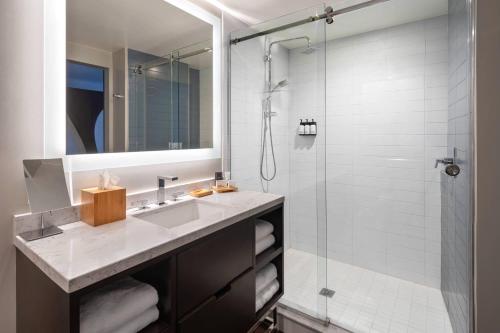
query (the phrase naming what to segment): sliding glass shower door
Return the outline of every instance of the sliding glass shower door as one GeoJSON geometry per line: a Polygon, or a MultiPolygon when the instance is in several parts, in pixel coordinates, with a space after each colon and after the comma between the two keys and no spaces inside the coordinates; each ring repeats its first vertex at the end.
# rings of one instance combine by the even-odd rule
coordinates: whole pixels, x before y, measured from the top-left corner
{"type": "Polygon", "coordinates": [[[277,31],[241,41],[237,39],[324,13],[324,6],[318,6],[251,27],[231,34],[232,43],[230,47],[230,112],[231,174],[241,188],[285,195],[285,294],[281,301],[283,305],[324,320],[326,316],[327,299],[324,295],[326,283],[326,239],[325,154],[325,21],[321,20],[292,28],[277,31]]]}

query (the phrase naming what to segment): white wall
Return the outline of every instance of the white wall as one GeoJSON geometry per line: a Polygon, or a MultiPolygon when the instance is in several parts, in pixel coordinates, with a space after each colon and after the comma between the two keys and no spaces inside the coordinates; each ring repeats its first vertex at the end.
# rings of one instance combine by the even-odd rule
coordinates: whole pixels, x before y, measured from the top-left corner
{"type": "MultiPolygon", "coordinates": [[[[326,159],[328,234],[328,257],[435,287],[440,286],[440,199],[439,170],[434,168],[433,159],[446,155],[447,105],[447,17],[441,17],[328,42],[326,57],[326,124],[319,123],[319,131],[326,127],[326,159]]],[[[292,231],[292,247],[316,253],[316,241],[310,231],[313,224],[312,216],[296,220],[296,234],[292,231]]],[[[293,93],[292,109],[296,124],[304,113],[294,111],[294,106],[303,110],[306,106],[293,101],[307,101],[315,93],[313,88],[306,87],[293,93]]],[[[312,59],[296,50],[291,53],[290,75],[305,70],[312,59]]],[[[293,173],[294,180],[303,178],[293,173]]],[[[306,160],[315,160],[312,154],[306,160]]],[[[293,159],[291,165],[301,162],[293,159]]]]}
{"type": "Polygon", "coordinates": [[[112,70],[113,61],[112,56],[112,52],[107,51],[72,42],[67,42],[67,59],[78,62],[80,62],[110,69],[111,72],[112,70]]]}
{"type": "Polygon", "coordinates": [[[458,177],[450,177],[443,173],[442,178],[442,262],[441,289],[454,333],[466,333],[472,326],[471,309],[473,253],[472,244],[473,215],[472,210],[473,191],[472,186],[473,169],[472,134],[472,123],[473,119],[471,103],[471,78],[469,74],[469,68],[471,64],[470,43],[471,26],[469,20],[469,3],[465,0],[450,0],[448,17],[449,27],[449,63],[448,134],[447,138],[448,148],[448,156],[453,156],[453,148],[457,151],[457,165],[461,168],[458,177]]]}
{"type": "Polygon", "coordinates": [[[43,2],[35,0],[0,1],[0,62],[6,65],[0,78],[0,112],[1,116],[0,127],[1,138],[0,143],[0,154],[1,158],[0,169],[1,184],[0,193],[0,320],[2,332],[10,333],[15,332],[15,249],[12,243],[12,215],[26,210],[27,204],[22,167],[22,160],[26,158],[39,158],[43,156],[43,77],[43,15],[43,2]]]}

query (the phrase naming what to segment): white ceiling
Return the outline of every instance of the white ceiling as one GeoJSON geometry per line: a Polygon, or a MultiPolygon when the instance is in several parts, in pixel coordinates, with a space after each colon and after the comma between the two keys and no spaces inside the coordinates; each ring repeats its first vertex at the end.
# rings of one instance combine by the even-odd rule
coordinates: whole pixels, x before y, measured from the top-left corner
{"type": "MultiPolygon", "coordinates": [[[[359,10],[336,16],[334,23],[326,26],[326,36],[322,27],[324,23],[308,24],[273,34],[275,38],[287,38],[300,35],[307,35],[315,41],[335,39],[425,19],[448,14],[447,0],[390,0],[386,2],[376,4],[359,10]]],[[[307,0],[253,0],[250,5],[248,1],[236,0],[222,0],[222,2],[236,11],[240,11],[246,15],[265,22],[252,26],[252,29],[239,32],[235,36],[247,35],[253,31],[261,31],[269,28],[296,21],[323,12],[323,5],[315,1],[307,0]],[[292,14],[284,16],[282,15],[287,12],[292,14]],[[299,10],[297,9],[308,7],[308,9],[299,10]],[[265,21],[274,18],[269,21],[265,21]]],[[[336,10],[367,1],[365,0],[334,0],[326,3],[336,10]]],[[[304,42],[292,43],[285,45],[290,48],[304,46],[304,42]]]]}
{"type": "Polygon", "coordinates": [[[173,50],[199,42],[211,39],[212,35],[212,29],[210,25],[161,0],[67,0],[67,40],[73,42],[108,51],[115,51],[127,47],[160,56],[164,55],[173,50]]]}

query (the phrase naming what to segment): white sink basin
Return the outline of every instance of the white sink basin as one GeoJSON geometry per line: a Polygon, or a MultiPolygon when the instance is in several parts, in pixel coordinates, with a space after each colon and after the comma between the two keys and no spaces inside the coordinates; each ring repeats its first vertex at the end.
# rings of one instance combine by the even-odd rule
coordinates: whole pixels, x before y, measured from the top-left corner
{"type": "Polygon", "coordinates": [[[135,215],[136,218],[167,228],[174,228],[192,222],[203,219],[209,219],[211,220],[224,217],[227,208],[216,204],[195,199],[189,199],[150,211],[135,215]]]}

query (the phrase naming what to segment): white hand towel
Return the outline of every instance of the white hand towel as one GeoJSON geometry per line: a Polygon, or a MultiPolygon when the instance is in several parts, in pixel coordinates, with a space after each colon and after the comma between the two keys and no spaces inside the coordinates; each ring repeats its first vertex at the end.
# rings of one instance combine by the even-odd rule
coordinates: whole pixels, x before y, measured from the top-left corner
{"type": "Polygon", "coordinates": [[[277,278],[277,269],[275,265],[271,263],[267,264],[267,265],[257,272],[256,277],[256,294],[258,294],[266,287],[275,279],[277,278]]]}
{"type": "Polygon", "coordinates": [[[159,318],[159,311],[156,306],[153,306],[147,310],[133,319],[128,321],[123,325],[118,328],[113,330],[113,333],[135,333],[141,330],[159,318]]]}
{"type": "Polygon", "coordinates": [[[264,290],[257,295],[256,300],[256,312],[258,311],[278,292],[279,288],[279,282],[275,279],[264,290]]]}
{"type": "Polygon", "coordinates": [[[274,235],[270,234],[258,242],[256,244],[256,251],[255,249],[256,255],[257,255],[264,251],[265,250],[275,243],[275,239],[274,235]]]}
{"type": "Polygon", "coordinates": [[[256,238],[255,236],[256,242],[257,242],[261,240],[270,234],[274,231],[274,226],[270,222],[258,219],[257,218],[255,225],[255,232],[256,238]]]}
{"type": "Polygon", "coordinates": [[[80,306],[80,333],[100,333],[113,332],[113,330],[136,317],[158,302],[158,292],[151,286],[129,277],[127,277],[103,287],[83,297],[80,306]]]}

